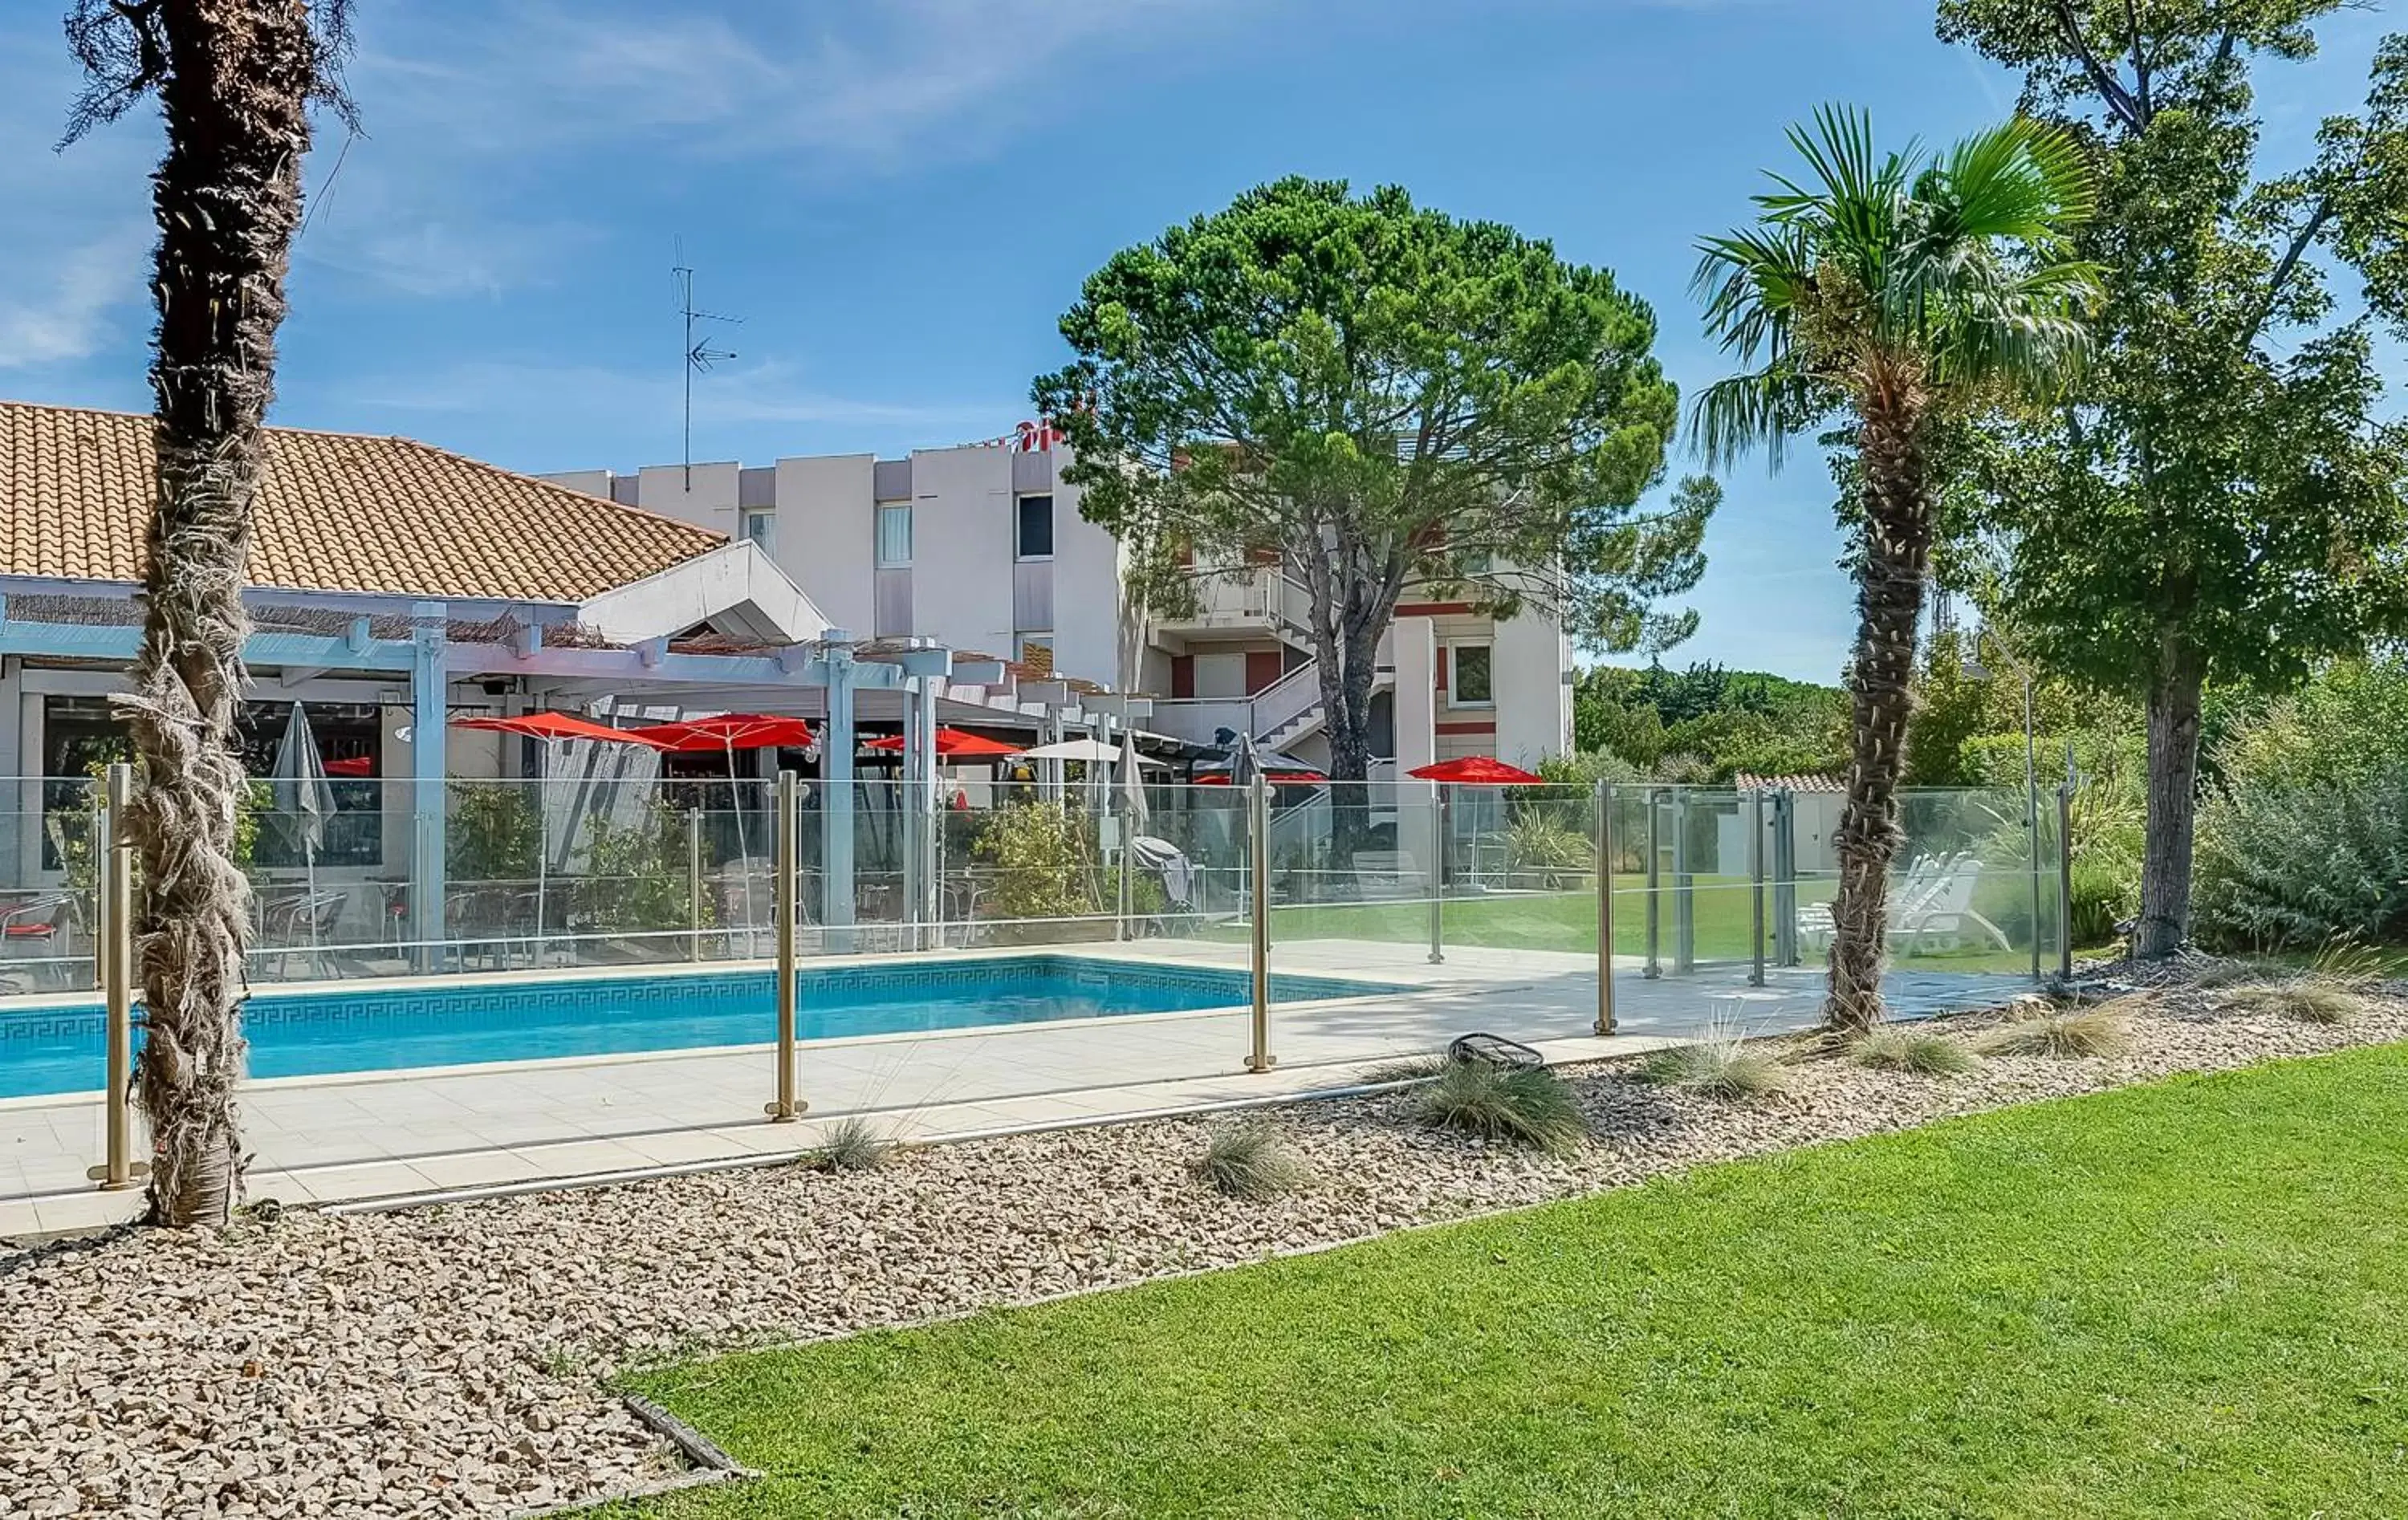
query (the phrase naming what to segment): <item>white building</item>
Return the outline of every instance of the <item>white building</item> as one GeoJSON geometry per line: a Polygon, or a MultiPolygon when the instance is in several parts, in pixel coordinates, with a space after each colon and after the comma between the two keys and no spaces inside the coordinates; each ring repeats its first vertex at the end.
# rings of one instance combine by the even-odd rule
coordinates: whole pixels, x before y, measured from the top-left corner
{"type": "MultiPolygon", "coordinates": [[[[1326,760],[1318,682],[1306,624],[1306,592],[1272,564],[1206,581],[1196,616],[1128,625],[1117,540],[1080,516],[1077,489],[1059,479],[1063,452],[975,445],[922,451],[894,461],[860,454],[784,458],[763,467],[720,463],[646,467],[629,476],[595,469],[549,475],[550,481],[754,542],[835,622],[882,638],[918,635],[957,651],[982,652],[1154,699],[1151,729],[1204,745],[1221,729],[1248,731],[1270,749],[1317,762],[1326,760]]],[[[1480,753],[1528,767],[1570,746],[1571,659],[1561,624],[1539,613],[1496,622],[1462,603],[1410,598],[1380,652],[1374,745],[1396,769],[1480,753]]]]}

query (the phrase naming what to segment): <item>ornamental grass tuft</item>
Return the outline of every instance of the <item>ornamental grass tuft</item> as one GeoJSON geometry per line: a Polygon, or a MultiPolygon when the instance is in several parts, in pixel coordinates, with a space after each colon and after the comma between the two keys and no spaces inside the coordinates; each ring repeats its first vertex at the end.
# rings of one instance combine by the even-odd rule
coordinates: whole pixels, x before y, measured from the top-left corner
{"type": "Polygon", "coordinates": [[[1420,1123],[1496,1142],[1514,1144],[1558,1154],[1573,1149],[1587,1136],[1587,1126],[1569,1089],[1555,1074],[1544,1069],[1511,1069],[1482,1061],[1451,1062],[1413,1094],[1412,1112],[1420,1123]]]}
{"type": "Polygon", "coordinates": [[[1936,1077],[1970,1074],[1982,1064],[1979,1056],[1961,1042],[1928,1030],[1885,1025],[1871,1031],[1855,1044],[1849,1054],[1856,1062],[1868,1068],[1936,1077]]]}
{"type": "Polygon", "coordinates": [[[1266,1119],[1219,1128],[1191,1168],[1198,1179],[1229,1197],[1256,1202],[1298,1193],[1312,1185],[1312,1169],[1276,1124],[1266,1119]]]}

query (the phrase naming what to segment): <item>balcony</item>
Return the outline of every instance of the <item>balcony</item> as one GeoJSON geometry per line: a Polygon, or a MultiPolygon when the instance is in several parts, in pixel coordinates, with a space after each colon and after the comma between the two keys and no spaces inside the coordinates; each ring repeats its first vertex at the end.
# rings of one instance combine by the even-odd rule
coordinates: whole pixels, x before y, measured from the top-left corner
{"type": "Polygon", "coordinates": [[[1277,566],[1264,566],[1239,572],[1214,574],[1195,582],[1197,607],[1185,616],[1155,615],[1153,627],[1159,636],[1184,642],[1269,637],[1301,645],[1310,626],[1310,595],[1306,588],[1283,573],[1277,566]]]}

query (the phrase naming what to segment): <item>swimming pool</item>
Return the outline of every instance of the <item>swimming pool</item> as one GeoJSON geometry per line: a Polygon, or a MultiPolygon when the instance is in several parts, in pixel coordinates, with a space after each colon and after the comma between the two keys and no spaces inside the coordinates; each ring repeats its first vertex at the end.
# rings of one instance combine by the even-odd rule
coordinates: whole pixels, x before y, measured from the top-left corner
{"type": "MultiPolygon", "coordinates": [[[[259,993],[246,1006],[250,1075],[268,1078],[765,1043],[776,1038],[773,977],[767,969],[509,982],[428,983],[355,992],[259,993]]],[[[802,971],[798,977],[798,1037],[811,1039],[948,1029],[1237,1006],[1250,1001],[1249,979],[1243,971],[1120,962],[1062,954],[853,966],[802,971]]],[[[96,1004],[0,1013],[0,1097],[92,1091],[104,1087],[104,1014],[96,1004]]],[[[1392,990],[1383,985],[1316,977],[1274,975],[1271,996],[1279,1003],[1344,997],[1392,990]]]]}

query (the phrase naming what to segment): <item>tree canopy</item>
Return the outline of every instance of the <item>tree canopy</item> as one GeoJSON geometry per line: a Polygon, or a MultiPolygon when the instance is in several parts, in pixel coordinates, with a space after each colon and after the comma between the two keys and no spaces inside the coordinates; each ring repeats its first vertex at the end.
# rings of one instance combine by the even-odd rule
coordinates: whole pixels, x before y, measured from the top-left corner
{"type": "Polygon", "coordinates": [[[1610,649],[1661,648],[1685,637],[1695,619],[1655,609],[1702,574],[1701,537],[1720,493],[1711,480],[1691,481],[1655,511],[1635,509],[1660,479],[1679,405],[1653,353],[1655,316],[1603,271],[1563,262],[1549,245],[1496,223],[1453,220],[1388,187],[1357,197],[1345,183],[1284,179],[1107,261],[1060,323],[1077,357],[1032,389],[1075,449],[1082,514],[1112,530],[1165,579],[1219,574],[1270,551],[1311,593],[1336,765],[1347,773],[1349,741],[1367,732],[1373,651],[1408,585],[1451,594],[1504,616],[1532,607],[1561,616],[1575,638],[1610,649]]]}
{"type": "Polygon", "coordinates": [[[2096,323],[2099,354],[2075,393],[2046,415],[2002,419],[1966,456],[1981,480],[1998,550],[1988,602],[2026,632],[2035,654],[2055,668],[2150,701],[2152,818],[2143,951],[2161,954],[2180,942],[2186,916],[2191,818],[2204,688],[2216,681],[2288,687],[2323,657],[2358,649],[2403,615],[2401,429],[2385,419],[2372,340],[2378,323],[2408,336],[2408,44],[2395,37],[2379,51],[2366,109],[2323,122],[2313,162],[2264,173],[2249,74],[2254,59],[2301,60],[2315,51],[2314,23],[2345,0],[2167,0],[2036,6],[2022,0],[1943,0],[1940,31],[2026,73],[2025,107],[2079,133],[2101,166],[2100,212],[2081,238],[2106,282],[2096,323]]]}

